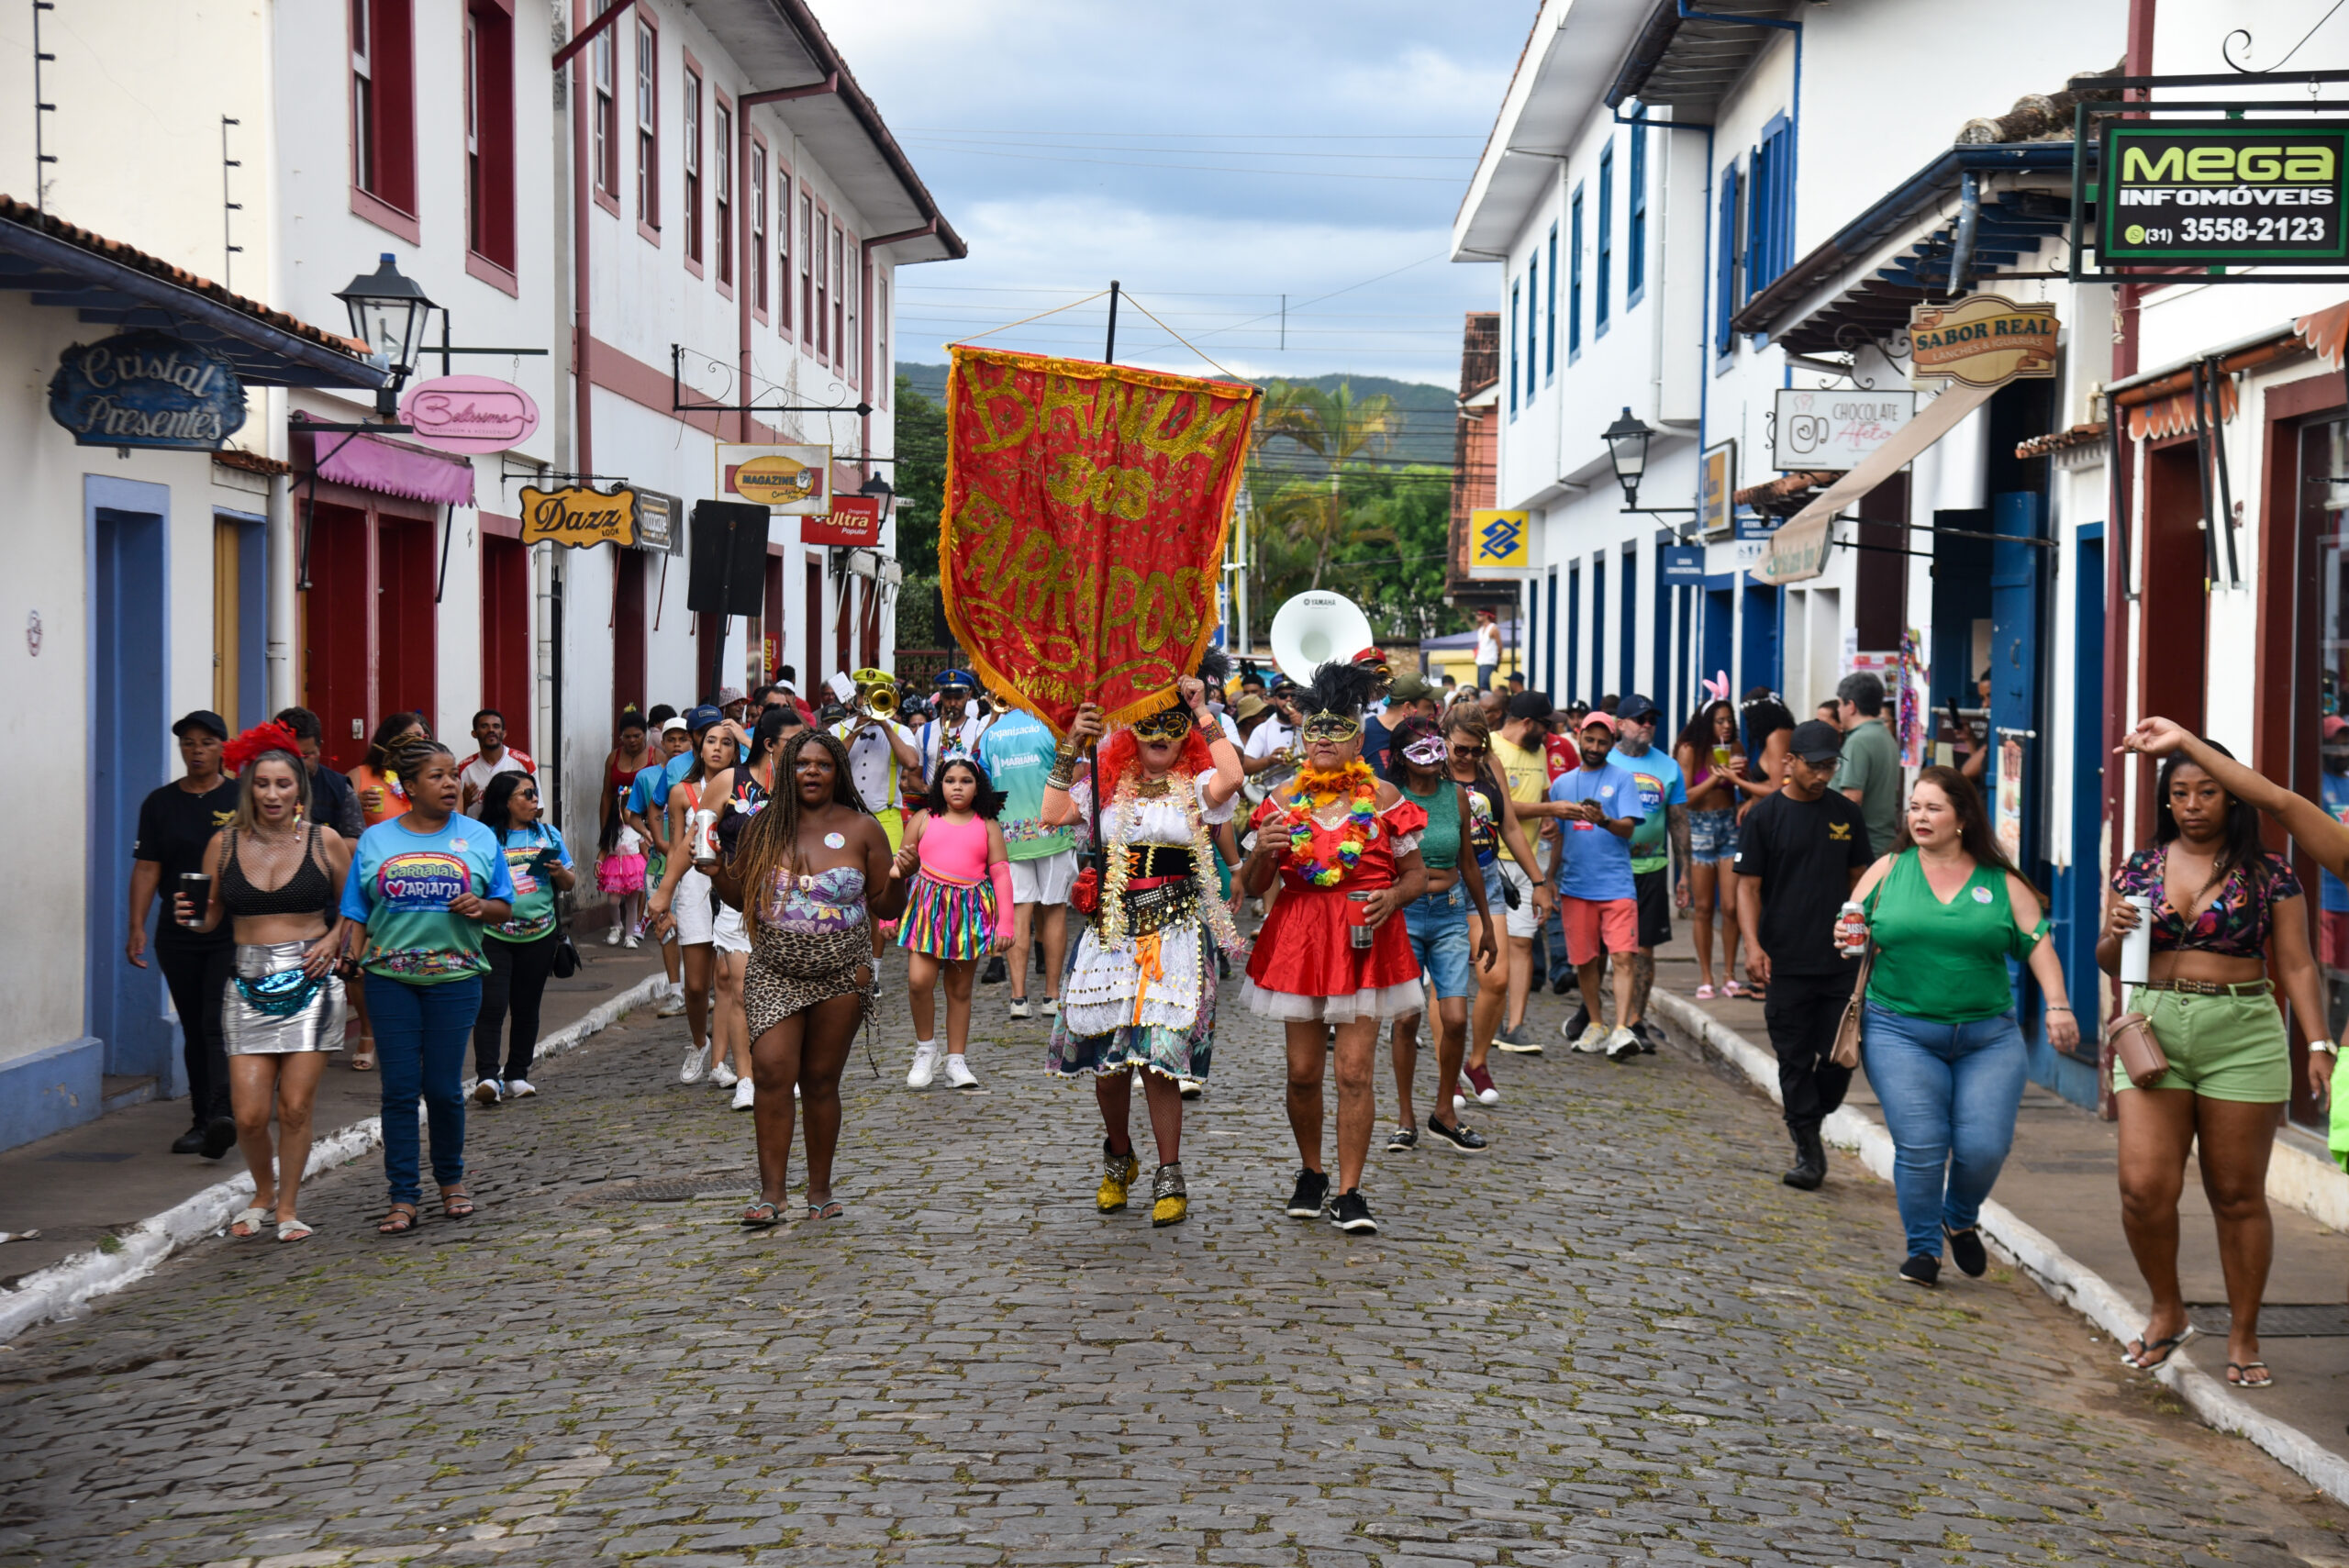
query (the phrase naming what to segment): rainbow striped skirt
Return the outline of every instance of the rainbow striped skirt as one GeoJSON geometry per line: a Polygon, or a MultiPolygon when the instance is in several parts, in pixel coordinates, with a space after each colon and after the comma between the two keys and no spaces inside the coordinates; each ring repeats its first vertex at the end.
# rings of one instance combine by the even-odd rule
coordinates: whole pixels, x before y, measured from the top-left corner
{"type": "Polygon", "coordinates": [[[905,949],[943,960],[964,961],[985,957],[992,938],[996,917],[994,889],[987,880],[963,882],[925,870],[918,872],[909,886],[907,905],[898,925],[898,942],[905,949]]]}

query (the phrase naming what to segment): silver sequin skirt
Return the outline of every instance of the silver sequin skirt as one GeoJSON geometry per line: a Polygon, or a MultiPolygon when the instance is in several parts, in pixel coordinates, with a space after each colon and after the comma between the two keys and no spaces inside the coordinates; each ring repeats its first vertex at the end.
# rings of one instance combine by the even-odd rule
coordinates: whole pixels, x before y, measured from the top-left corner
{"type": "MultiPolygon", "coordinates": [[[[227,1054],[285,1054],[303,1051],[334,1051],[341,1049],[347,1014],[346,994],[341,977],[329,973],[299,1009],[284,1017],[260,1010],[248,1002],[234,977],[228,984],[223,1005],[223,1030],[227,1054]]],[[[310,940],[271,944],[237,945],[233,975],[251,982],[300,967],[310,940]]]]}

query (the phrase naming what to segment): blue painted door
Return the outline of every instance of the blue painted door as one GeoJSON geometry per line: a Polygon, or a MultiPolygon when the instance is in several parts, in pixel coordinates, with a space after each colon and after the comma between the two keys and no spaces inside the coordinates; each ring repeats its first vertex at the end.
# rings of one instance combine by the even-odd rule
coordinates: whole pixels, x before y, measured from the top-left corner
{"type": "Polygon", "coordinates": [[[105,1072],[110,1074],[153,1074],[174,1095],[185,1093],[161,973],[150,951],[145,970],[130,964],[125,950],[132,851],[140,805],[148,793],[167,781],[164,519],[158,515],[99,508],[95,513],[91,609],[92,712],[100,718],[90,726],[92,774],[87,948],[87,1032],[105,1041],[105,1072]]]}
{"type": "MultiPolygon", "coordinates": [[[[1993,496],[1992,530],[2003,537],[1991,546],[1991,728],[1994,746],[2003,730],[2046,732],[2040,720],[2039,682],[2042,611],[2042,547],[2016,541],[2038,537],[2041,497],[2032,492],[2007,492],[1993,496]]],[[[2022,850],[2025,871],[2044,859],[2044,828],[2038,781],[2043,773],[2041,739],[2024,740],[2022,850]]]]}
{"type": "Polygon", "coordinates": [[[1744,590],[1740,662],[1733,685],[1733,696],[1757,686],[1780,690],[1780,611],[1782,589],[1750,584],[1744,590]]]}
{"type": "MultiPolygon", "coordinates": [[[[1711,578],[1703,596],[1703,618],[1701,657],[1695,674],[1698,682],[1726,675],[1731,672],[1736,593],[1724,575],[1717,586],[1711,578]]],[[[1731,701],[1738,695],[1738,688],[1731,685],[1731,701]]]]}
{"type": "Polygon", "coordinates": [[[2053,937],[2065,971],[2067,992],[2074,997],[2098,996],[2102,981],[2094,956],[2103,890],[2101,841],[2104,751],[2105,545],[2100,527],[2093,533],[2083,528],[2074,556],[2071,595],[2075,615],[2071,745],[2071,827],[2068,866],[2054,874],[2053,937]]]}

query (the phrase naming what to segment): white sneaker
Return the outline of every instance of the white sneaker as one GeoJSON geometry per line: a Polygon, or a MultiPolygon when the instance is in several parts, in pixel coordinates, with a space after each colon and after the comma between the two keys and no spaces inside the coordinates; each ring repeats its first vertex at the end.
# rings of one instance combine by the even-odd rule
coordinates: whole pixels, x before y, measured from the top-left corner
{"type": "Polygon", "coordinates": [[[619,944],[623,936],[623,928],[616,925],[608,930],[605,940],[605,946],[616,946],[619,944]]]}
{"type": "Polygon", "coordinates": [[[1203,1095],[1205,1085],[1202,1080],[1185,1076],[1177,1081],[1181,1098],[1187,1101],[1199,1099],[1203,1095]]]}
{"type": "Polygon", "coordinates": [[[968,1066],[964,1057],[960,1054],[949,1054],[945,1062],[945,1072],[948,1085],[954,1088],[974,1088],[978,1086],[978,1081],[968,1066]]]}
{"type": "Polygon", "coordinates": [[[701,1082],[710,1063],[710,1047],[706,1043],[701,1046],[689,1050],[682,1062],[679,1074],[681,1082],[688,1084],[701,1082]]]}
{"type": "Polygon", "coordinates": [[[1032,1017],[1030,1006],[1025,998],[1011,998],[1008,1005],[1008,1016],[1014,1019],[1027,1019],[1032,1017]]]}
{"type": "Polygon", "coordinates": [[[733,1087],[739,1077],[727,1062],[721,1060],[711,1066],[709,1077],[714,1084],[721,1089],[733,1087]]]}
{"type": "Polygon", "coordinates": [[[626,949],[635,949],[640,946],[640,939],[632,931],[624,938],[622,944],[626,949]]]}
{"type": "Polygon", "coordinates": [[[1572,1044],[1572,1049],[1577,1052],[1598,1053],[1608,1051],[1612,1032],[1603,1022],[1594,1020],[1572,1044]]]}
{"type": "Polygon", "coordinates": [[[534,1097],[539,1094],[534,1085],[525,1079],[507,1080],[504,1085],[505,1097],[508,1099],[518,1099],[525,1097],[534,1097]]]}
{"type": "Polygon", "coordinates": [[[496,1103],[500,1096],[500,1082],[495,1078],[484,1077],[478,1081],[473,1096],[476,1103],[484,1106],[496,1103]]]}
{"type": "Polygon", "coordinates": [[[907,1086],[911,1089],[926,1089],[933,1083],[938,1067],[938,1050],[934,1044],[925,1045],[918,1043],[906,1081],[907,1086]]]}
{"type": "Polygon", "coordinates": [[[1047,997],[1041,1004],[1041,1014],[1047,1018],[1057,1018],[1060,1011],[1060,1006],[1057,998],[1047,997]]]}
{"type": "Polygon", "coordinates": [[[1465,1096],[1456,1094],[1453,1097],[1453,1107],[1455,1113],[1455,1118],[1464,1108],[1466,1102],[1465,1096]]]}
{"type": "Polygon", "coordinates": [[[1604,1052],[1610,1062],[1622,1062],[1640,1055],[1642,1042],[1630,1029],[1619,1027],[1608,1033],[1604,1044],[1604,1052]]]}
{"type": "Polygon", "coordinates": [[[682,989],[672,991],[669,997],[657,1007],[653,1016],[657,1018],[667,1018],[682,1016],[685,1010],[685,1003],[682,989]]]}
{"type": "Polygon", "coordinates": [[[739,1077],[735,1084],[730,1107],[736,1111],[752,1108],[754,1097],[754,1082],[748,1076],[739,1077]]]}

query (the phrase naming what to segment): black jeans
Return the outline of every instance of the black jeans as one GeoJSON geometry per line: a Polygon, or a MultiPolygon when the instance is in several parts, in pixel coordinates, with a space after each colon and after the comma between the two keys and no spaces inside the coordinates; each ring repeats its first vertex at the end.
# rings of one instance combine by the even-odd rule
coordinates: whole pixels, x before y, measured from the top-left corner
{"type": "Polygon", "coordinates": [[[552,929],[540,939],[521,944],[488,938],[482,945],[492,967],[482,982],[481,1006],[473,1032],[477,1078],[527,1079],[534,1059],[543,991],[551,975],[560,933],[552,929]],[[503,1073],[499,1071],[500,1037],[510,1009],[513,1025],[503,1073]]]}
{"type": "Polygon", "coordinates": [[[1854,1071],[1832,1064],[1831,1054],[1840,1019],[1855,986],[1855,965],[1841,973],[1828,975],[1771,973],[1765,1004],[1765,1024],[1777,1059],[1785,1119],[1789,1128],[1798,1131],[1814,1129],[1842,1105],[1854,1071]]]}
{"type": "Polygon", "coordinates": [[[182,1023],[184,1053],[194,1126],[202,1129],[212,1119],[231,1116],[228,1072],[223,1030],[224,996],[234,970],[234,945],[227,942],[164,945],[159,942],[151,949],[182,1023]]]}

